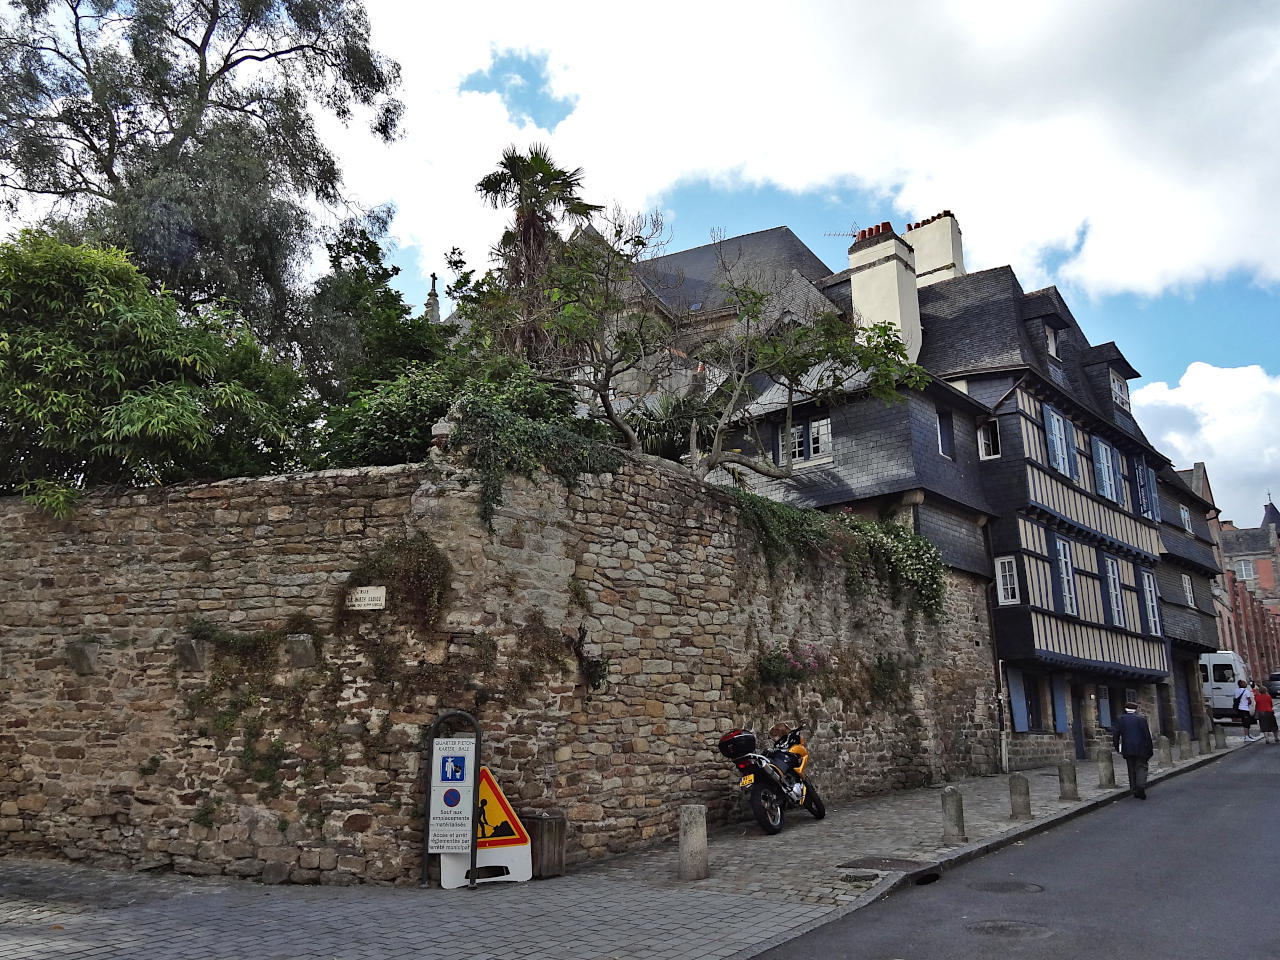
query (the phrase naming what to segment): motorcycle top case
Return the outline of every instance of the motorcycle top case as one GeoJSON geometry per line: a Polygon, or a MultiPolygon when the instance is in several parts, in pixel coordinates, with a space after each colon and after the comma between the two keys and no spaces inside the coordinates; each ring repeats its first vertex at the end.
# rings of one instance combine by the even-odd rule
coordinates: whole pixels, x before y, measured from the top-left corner
{"type": "Polygon", "coordinates": [[[721,737],[718,744],[720,752],[727,758],[735,760],[752,753],[757,752],[757,738],[753,732],[745,730],[734,730],[721,737]]]}

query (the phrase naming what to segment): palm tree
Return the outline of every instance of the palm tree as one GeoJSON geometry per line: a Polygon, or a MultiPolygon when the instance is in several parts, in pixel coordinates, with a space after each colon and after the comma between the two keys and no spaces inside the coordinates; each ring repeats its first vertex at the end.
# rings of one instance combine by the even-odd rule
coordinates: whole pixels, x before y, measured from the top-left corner
{"type": "Polygon", "coordinates": [[[517,343],[528,353],[535,352],[544,337],[537,318],[544,295],[543,275],[560,239],[555,228],[563,223],[584,223],[602,207],[587,202],[579,196],[583,175],[581,168],[566,170],[554,164],[545,145],[533,144],[525,154],[513,145],[507,148],[497,169],[480,180],[476,189],[494,209],[510,208],[513,216],[494,252],[501,264],[505,283],[516,294],[521,306],[521,330],[517,334],[517,343]]]}

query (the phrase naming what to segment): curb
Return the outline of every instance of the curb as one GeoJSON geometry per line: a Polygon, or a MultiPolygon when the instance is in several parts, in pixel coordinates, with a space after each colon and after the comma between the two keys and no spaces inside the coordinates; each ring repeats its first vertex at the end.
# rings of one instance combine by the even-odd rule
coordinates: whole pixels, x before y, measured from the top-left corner
{"type": "MultiPolygon", "coordinates": [[[[908,885],[914,885],[924,878],[932,876],[936,879],[948,870],[1055,827],[1132,795],[1132,790],[1118,788],[1107,794],[1081,803],[1077,806],[1022,827],[1016,827],[989,839],[961,846],[932,862],[924,863],[915,870],[886,873],[881,880],[852,902],[835,908],[828,914],[734,954],[726,960],[747,960],[846,916],[886,897],[908,885]]],[[[1232,754],[1248,745],[1244,743],[1195,757],[1180,765],[1149,776],[1148,785],[1192,771],[1232,754]]]]}

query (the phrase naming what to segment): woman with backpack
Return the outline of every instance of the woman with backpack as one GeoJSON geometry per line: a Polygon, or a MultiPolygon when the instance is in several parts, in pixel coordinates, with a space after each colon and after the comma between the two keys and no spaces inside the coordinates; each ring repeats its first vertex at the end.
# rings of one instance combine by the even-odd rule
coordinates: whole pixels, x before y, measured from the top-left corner
{"type": "Polygon", "coordinates": [[[1233,704],[1244,730],[1246,742],[1257,739],[1250,735],[1250,728],[1252,723],[1255,700],[1252,691],[1244,679],[1239,679],[1238,684],[1238,689],[1233,699],[1233,704]]]}

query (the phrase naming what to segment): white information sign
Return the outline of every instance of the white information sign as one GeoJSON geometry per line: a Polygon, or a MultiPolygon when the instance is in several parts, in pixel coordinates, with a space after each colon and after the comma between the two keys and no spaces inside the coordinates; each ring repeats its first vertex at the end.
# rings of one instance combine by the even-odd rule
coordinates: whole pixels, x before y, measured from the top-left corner
{"type": "Polygon", "coordinates": [[[384,609],[386,605],[386,586],[358,586],[349,590],[346,599],[346,609],[353,610],[367,610],[384,609]]]}
{"type": "Polygon", "coordinates": [[[433,746],[430,786],[429,853],[470,853],[473,830],[473,809],[474,791],[473,784],[479,773],[475,768],[476,759],[475,739],[471,737],[435,738],[433,746]]]}

